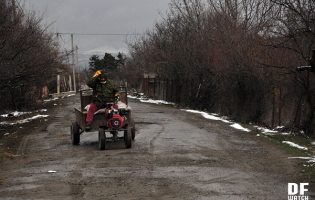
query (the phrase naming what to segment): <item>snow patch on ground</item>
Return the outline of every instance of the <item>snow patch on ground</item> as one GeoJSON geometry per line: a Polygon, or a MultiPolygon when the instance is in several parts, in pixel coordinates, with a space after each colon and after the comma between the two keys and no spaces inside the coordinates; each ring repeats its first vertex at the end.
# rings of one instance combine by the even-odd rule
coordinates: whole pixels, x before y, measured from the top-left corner
{"type": "MultiPolygon", "coordinates": [[[[50,115],[35,115],[35,116],[28,118],[20,120],[10,121],[4,121],[0,122],[0,125],[13,125],[26,123],[38,118],[45,118],[49,116],[50,115]]],[[[19,117],[26,114],[32,114],[32,112],[21,112],[16,111],[1,115],[0,116],[4,118],[13,117],[19,117]]],[[[40,112],[47,112],[47,109],[40,109],[42,110],[33,111],[37,113],[40,112]]]]}
{"type": "Polygon", "coordinates": [[[21,112],[15,111],[8,114],[4,114],[0,116],[2,117],[18,117],[25,114],[30,114],[33,112],[21,112]]]}
{"type": "MultiPolygon", "coordinates": [[[[5,118],[10,117],[19,117],[26,114],[32,114],[32,112],[25,112],[13,111],[15,112],[11,112],[7,114],[0,115],[0,116],[5,118]]],[[[47,112],[47,109],[43,109],[35,111],[36,112],[47,112]]]]}
{"type": "Polygon", "coordinates": [[[313,157],[288,157],[288,159],[298,159],[309,160],[305,162],[307,163],[302,165],[306,167],[313,166],[315,162],[315,156],[311,156],[313,157]]]}
{"type": "Polygon", "coordinates": [[[127,96],[128,98],[139,99],[141,102],[146,103],[161,104],[171,105],[175,105],[175,103],[169,102],[162,100],[154,100],[149,98],[143,95],[145,94],[141,93],[138,93],[138,96],[133,96],[129,95],[127,96]]]}
{"type": "Polygon", "coordinates": [[[58,100],[60,98],[56,97],[55,98],[49,99],[44,100],[44,102],[48,102],[58,100]]]}
{"type": "Polygon", "coordinates": [[[138,99],[142,102],[147,103],[162,104],[166,104],[175,105],[175,103],[173,103],[167,102],[163,100],[159,100],[145,99],[138,99]]]}
{"type": "Polygon", "coordinates": [[[13,125],[26,123],[31,121],[35,119],[41,118],[45,118],[49,116],[50,115],[35,115],[37,116],[33,116],[33,117],[21,120],[19,120],[12,122],[11,121],[9,122],[6,121],[0,122],[0,125],[13,125]]]}
{"type": "Polygon", "coordinates": [[[236,129],[242,130],[248,132],[252,131],[248,129],[241,126],[240,124],[234,123],[233,125],[229,125],[236,129]]]}
{"type": "Polygon", "coordinates": [[[274,135],[273,133],[277,133],[279,131],[271,130],[266,128],[255,126],[253,127],[255,127],[263,133],[265,134],[274,135]]]}
{"type": "Polygon", "coordinates": [[[304,147],[301,146],[289,141],[282,141],[282,143],[285,143],[293,147],[294,147],[304,150],[308,150],[308,148],[304,147]]]}
{"type": "Polygon", "coordinates": [[[207,119],[214,120],[218,120],[228,123],[233,123],[231,122],[227,120],[226,121],[226,117],[220,117],[214,116],[217,114],[209,114],[205,112],[193,110],[187,110],[181,109],[187,112],[195,113],[200,114],[207,119]]]}

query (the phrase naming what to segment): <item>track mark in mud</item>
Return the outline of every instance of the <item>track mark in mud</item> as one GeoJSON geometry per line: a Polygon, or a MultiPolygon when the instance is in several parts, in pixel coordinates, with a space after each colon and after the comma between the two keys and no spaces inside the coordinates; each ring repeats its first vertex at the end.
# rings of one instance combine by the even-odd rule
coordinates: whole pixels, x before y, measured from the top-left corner
{"type": "Polygon", "coordinates": [[[163,111],[158,111],[154,112],[156,111],[150,112],[152,111],[145,112],[141,111],[141,112],[134,111],[131,113],[139,113],[143,114],[144,113],[148,113],[152,114],[155,113],[166,113],[163,111]]]}
{"type": "Polygon", "coordinates": [[[165,131],[165,127],[162,125],[156,124],[156,125],[161,127],[161,130],[157,132],[155,136],[154,136],[150,142],[149,148],[149,152],[151,156],[150,164],[149,168],[149,172],[153,172],[154,170],[155,157],[157,157],[154,154],[154,150],[155,146],[154,143],[156,140],[160,135],[162,133],[165,131]]]}
{"type": "Polygon", "coordinates": [[[68,137],[70,135],[68,134],[61,134],[63,135],[59,135],[55,136],[58,138],[59,137],[68,137]]]}
{"type": "Polygon", "coordinates": [[[158,133],[157,131],[157,133],[150,142],[149,152],[153,152],[154,147],[155,147],[154,143],[155,141],[160,135],[162,133],[165,131],[165,127],[162,125],[161,125],[154,123],[162,128],[161,129],[158,133]]]}
{"type": "Polygon", "coordinates": [[[83,189],[84,189],[86,184],[84,180],[82,180],[82,173],[78,171],[74,171],[70,173],[69,177],[71,181],[68,183],[70,186],[70,195],[74,197],[71,199],[77,199],[78,195],[79,197],[83,197],[84,195],[83,189]]]}
{"type": "Polygon", "coordinates": [[[135,122],[135,124],[150,124],[148,125],[153,124],[157,124],[159,123],[149,122],[135,122]]]}
{"type": "Polygon", "coordinates": [[[23,156],[25,155],[25,151],[28,141],[30,137],[31,136],[27,135],[26,136],[25,135],[20,143],[19,147],[16,152],[16,155],[20,155],[23,156]]]}

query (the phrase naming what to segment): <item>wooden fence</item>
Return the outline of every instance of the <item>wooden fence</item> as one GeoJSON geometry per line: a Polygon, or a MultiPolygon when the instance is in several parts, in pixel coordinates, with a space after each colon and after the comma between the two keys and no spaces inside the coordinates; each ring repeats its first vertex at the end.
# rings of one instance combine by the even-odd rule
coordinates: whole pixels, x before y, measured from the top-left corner
{"type": "Polygon", "coordinates": [[[144,78],[143,77],[142,82],[141,92],[147,95],[149,98],[163,100],[170,102],[178,102],[180,97],[181,88],[178,81],[176,80],[169,79],[149,78],[144,78]]]}

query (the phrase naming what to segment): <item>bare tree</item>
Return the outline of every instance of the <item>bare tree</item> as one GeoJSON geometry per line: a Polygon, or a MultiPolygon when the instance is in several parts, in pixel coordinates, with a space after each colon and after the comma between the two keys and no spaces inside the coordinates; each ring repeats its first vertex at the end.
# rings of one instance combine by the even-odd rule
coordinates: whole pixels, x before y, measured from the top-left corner
{"type": "Polygon", "coordinates": [[[1,78],[0,83],[0,99],[6,99],[7,104],[1,109],[22,109],[34,105],[39,97],[38,91],[41,91],[42,87],[48,85],[49,81],[57,74],[57,69],[63,67],[59,59],[57,47],[54,41],[53,35],[48,32],[46,27],[41,27],[42,16],[39,17],[33,12],[26,13],[20,6],[12,7],[9,0],[4,0],[0,5],[1,6],[0,11],[0,52],[1,50],[0,59],[1,78]],[[15,9],[15,15],[13,15],[13,9],[15,9]]]}
{"type": "Polygon", "coordinates": [[[261,1],[251,0],[221,0],[217,1],[187,0],[173,0],[170,4],[170,10],[163,16],[163,21],[155,23],[155,30],[148,30],[145,37],[137,38],[133,43],[129,43],[131,55],[128,67],[137,66],[139,74],[146,72],[154,72],[160,77],[178,80],[178,86],[181,96],[178,103],[203,109],[211,110],[231,117],[238,120],[262,123],[270,126],[283,124],[288,125],[304,123],[307,128],[307,135],[313,135],[312,127],[315,119],[315,105],[313,77],[307,72],[296,72],[296,67],[310,64],[309,60],[311,51],[314,47],[314,2],[307,0],[298,1],[288,0],[265,0],[261,1]],[[304,101],[307,102],[307,106],[302,106],[304,101]]]}

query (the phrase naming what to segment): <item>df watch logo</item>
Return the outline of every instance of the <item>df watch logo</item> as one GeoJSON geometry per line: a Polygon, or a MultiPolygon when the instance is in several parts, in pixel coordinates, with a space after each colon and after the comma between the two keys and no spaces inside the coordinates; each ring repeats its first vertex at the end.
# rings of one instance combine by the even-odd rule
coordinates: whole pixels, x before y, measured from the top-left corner
{"type": "Polygon", "coordinates": [[[305,187],[309,185],[309,183],[302,183],[298,184],[296,183],[288,183],[288,200],[309,200],[308,196],[306,196],[304,195],[306,191],[308,191],[309,190],[305,187]]]}

